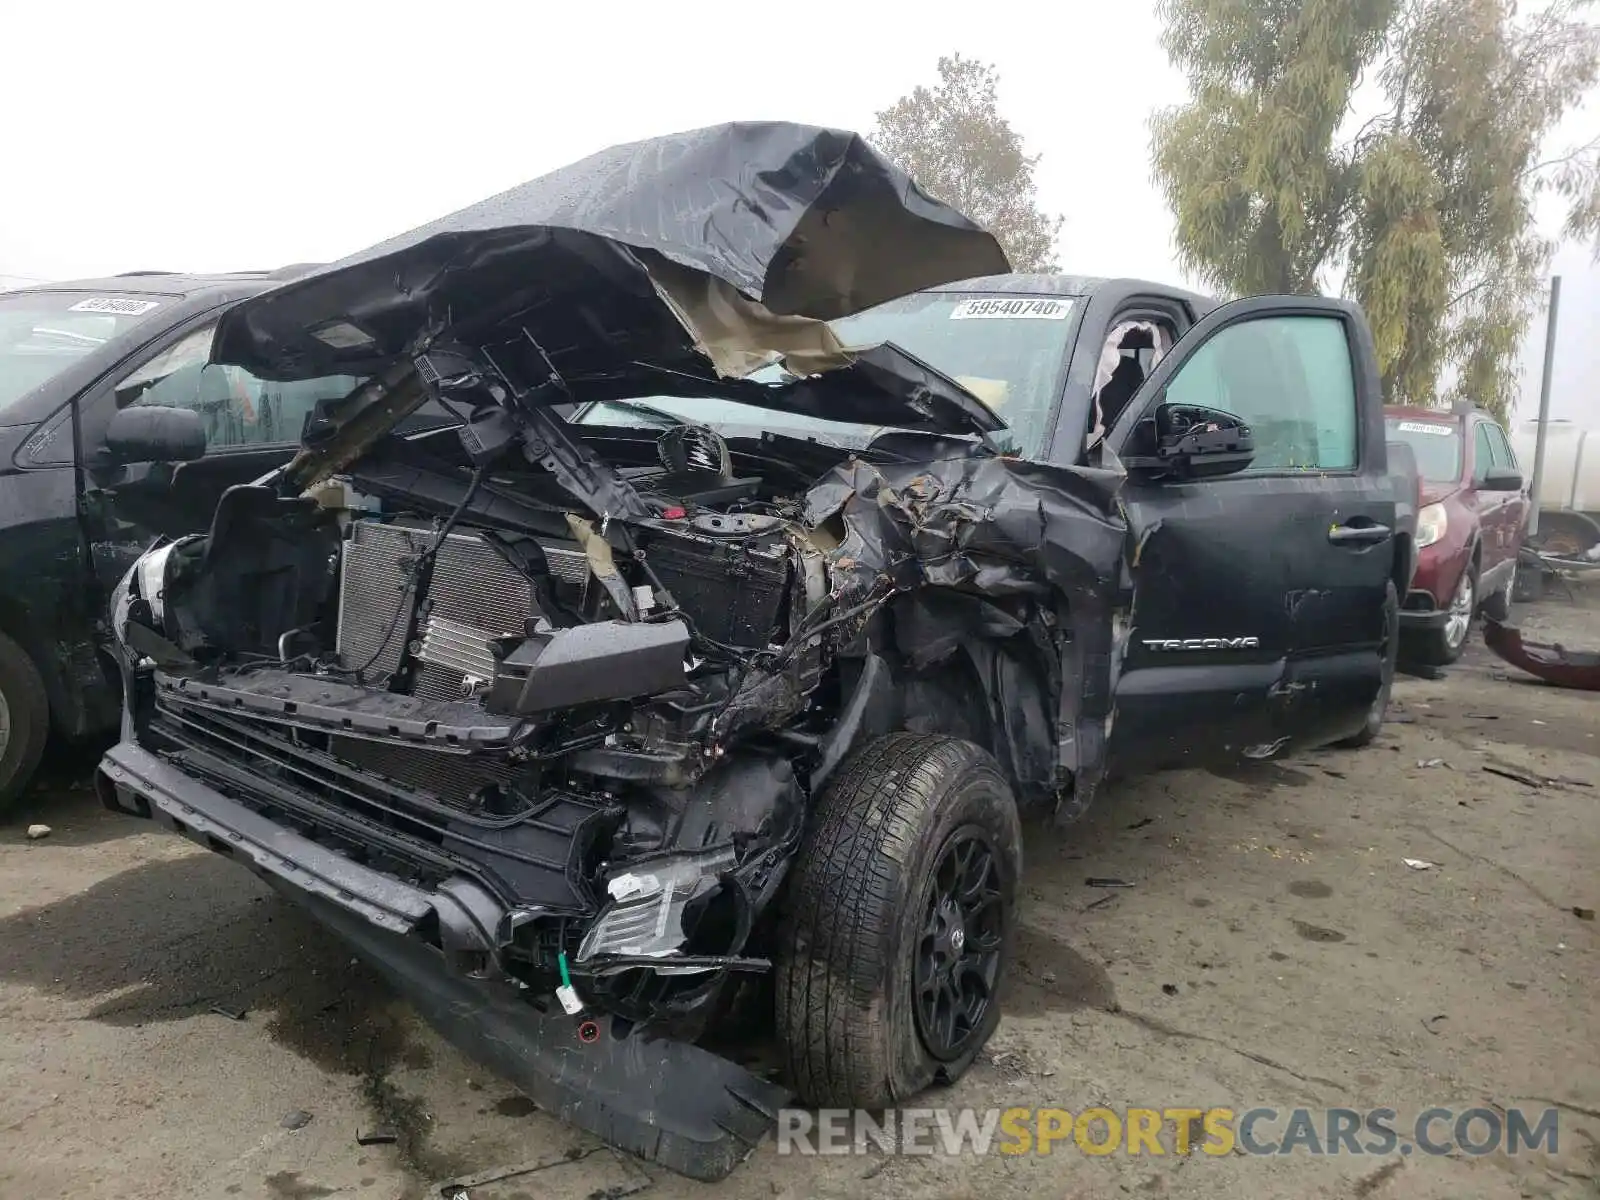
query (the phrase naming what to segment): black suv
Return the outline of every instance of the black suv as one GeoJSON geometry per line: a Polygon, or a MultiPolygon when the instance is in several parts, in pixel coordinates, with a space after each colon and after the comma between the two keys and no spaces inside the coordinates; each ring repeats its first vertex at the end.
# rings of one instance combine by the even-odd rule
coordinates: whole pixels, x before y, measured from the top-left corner
{"type": "Polygon", "coordinates": [[[155,538],[202,529],[228,486],[249,481],[286,462],[297,447],[304,419],[321,397],[344,394],[357,381],[346,376],[285,384],[267,383],[238,368],[209,364],[214,323],[229,307],[307,269],[200,276],[149,272],[0,292],[0,809],[21,794],[38,762],[50,730],[71,738],[116,728],[120,691],[115,662],[107,653],[106,603],[112,587],[155,538]],[[199,412],[206,450],[201,457],[175,465],[150,462],[145,407],[180,407],[199,412]]]}

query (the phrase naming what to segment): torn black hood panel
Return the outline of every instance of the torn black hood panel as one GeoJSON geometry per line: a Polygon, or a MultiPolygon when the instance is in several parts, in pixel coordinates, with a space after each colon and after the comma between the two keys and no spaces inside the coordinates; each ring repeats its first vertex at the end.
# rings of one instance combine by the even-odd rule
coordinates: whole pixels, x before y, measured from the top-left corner
{"type": "MultiPolygon", "coordinates": [[[[709,391],[760,408],[822,419],[842,420],[872,426],[887,426],[939,433],[993,433],[1007,426],[988,406],[955,380],[891,343],[852,351],[853,362],[846,368],[824,371],[783,384],[765,385],[749,380],[723,380],[709,391]]],[[[660,394],[671,394],[678,389],[670,385],[660,394]]]]}
{"type": "MultiPolygon", "coordinates": [[[[851,132],[777,122],[725,124],[611,148],[282,285],[234,307],[221,321],[212,357],[274,380],[293,380],[340,373],[373,374],[440,334],[481,345],[537,340],[578,401],[657,394],[729,394],[696,327],[693,308],[710,315],[729,288],[775,317],[828,321],[916,290],[1009,268],[996,240],[953,209],[926,196],[913,181],[851,132]],[[674,300],[658,284],[670,275],[674,300]]],[[[990,413],[954,383],[912,360],[904,371],[880,370],[866,388],[897,398],[888,408],[925,428],[931,419],[899,399],[926,401],[926,377],[936,376],[961,414],[944,428],[999,427],[990,413]]],[[[820,402],[817,388],[795,389],[805,412],[857,421],[847,386],[820,402]]],[[[781,389],[739,398],[783,409],[781,389]]]]}

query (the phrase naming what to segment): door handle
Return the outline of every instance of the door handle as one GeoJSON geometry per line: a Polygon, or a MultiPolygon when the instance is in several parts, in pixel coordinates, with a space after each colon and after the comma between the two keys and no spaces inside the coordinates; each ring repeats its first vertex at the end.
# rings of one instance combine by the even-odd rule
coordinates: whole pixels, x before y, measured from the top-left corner
{"type": "Polygon", "coordinates": [[[1328,540],[1335,545],[1352,545],[1361,546],[1379,544],[1389,540],[1393,536],[1390,527],[1376,524],[1350,525],[1333,525],[1328,531],[1328,540]]]}

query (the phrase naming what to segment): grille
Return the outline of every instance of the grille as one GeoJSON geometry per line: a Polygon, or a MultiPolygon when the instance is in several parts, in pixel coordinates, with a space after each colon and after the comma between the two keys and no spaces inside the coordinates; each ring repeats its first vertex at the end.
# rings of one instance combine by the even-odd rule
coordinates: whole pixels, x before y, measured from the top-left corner
{"type": "Polygon", "coordinates": [[[542,789],[527,797],[520,812],[447,811],[469,808],[453,795],[422,796],[392,790],[379,773],[398,783],[408,770],[432,772],[426,758],[449,764],[449,780],[458,791],[466,786],[467,772],[498,770],[485,756],[461,757],[409,747],[377,746],[335,737],[331,755],[261,723],[184,704],[157,704],[149,725],[182,769],[359,863],[424,887],[438,887],[446,878],[465,873],[509,902],[573,912],[591,907],[575,881],[600,829],[614,823],[621,814],[579,793],[542,789]],[[372,761],[369,775],[351,771],[372,761]]]}
{"type": "MultiPolygon", "coordinates": [[[[431,700],[459,700],[465,678],[488,679],[492,674],[491,638],[521,634],[526,620],[537,614],[531,583],[477,534],[463,533],[448,536],[435,561],[429,591],[430,611],[421,629],[420,667],[413,694],[431,700]]],[[[344,547],[338,634],[338,658],[347,667],[363,667],[374,677],[392,674],[401,666],[408,612],[402,612],[412,562],[434,541],[433,531],[369,521],[356,522],[344,547]]],[[[544,546],[553,577],[580,586],[588,575],[587,560],[579,550],[544,546]]]]}
{"type": "Polygon", "coordinates": [[[471,757],[442,753],[434,749],[400,746],[357,738],[334,736],[330,749],[338,758],[376,773],[397,783],[433,794],[446,804],[465,809],[471,808],[476,795],[485,787],[508,785],[516,775],[515,769],[504,759],[485,755],[471,757]]]}

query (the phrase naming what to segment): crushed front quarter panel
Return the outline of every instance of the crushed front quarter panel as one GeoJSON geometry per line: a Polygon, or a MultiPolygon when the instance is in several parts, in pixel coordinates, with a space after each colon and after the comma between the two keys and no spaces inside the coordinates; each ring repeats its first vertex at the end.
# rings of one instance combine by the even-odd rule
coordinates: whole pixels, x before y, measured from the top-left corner
{"type": "Polygon", "coordinates": [[[1124,475],[1118,470],[1054,466],[1005,457],[969,454],[924,462],[878,465],[854,457],[821,479],[806,497],[806,520],[821,537],[833,573],[835,609],[863,625],[878,608],[892,603],[902,651],[914,668],[927,668],[958,654],[967,655],[992,704],[989,735],[1024,799],[1053,797],[1059,819],[1071,819],[1087,807],[1104,768],[1114,682],[1112,616],[1118,605],[1127,528],[1117,497],[1124,475]],[[1030,710],[1026,699],[1055,700],[1030,710]]]}

